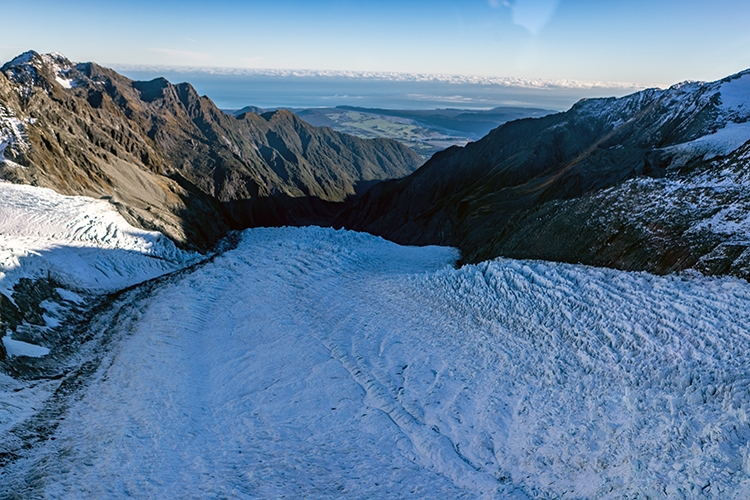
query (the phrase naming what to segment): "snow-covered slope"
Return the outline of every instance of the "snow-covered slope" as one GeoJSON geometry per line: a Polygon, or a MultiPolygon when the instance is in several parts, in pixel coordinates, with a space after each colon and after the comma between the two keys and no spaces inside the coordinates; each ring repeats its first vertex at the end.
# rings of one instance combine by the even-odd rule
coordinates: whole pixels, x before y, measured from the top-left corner
{"type": "Polygon", "coordinates": [[[0,293],[4,302],[0,302],[0,336],[7,355],[42,356],[48,354],[52,345],[36,345],[43,339],[46,328],[58,326],[65,313],[72,306],[79,305],[84,301],[76,292],[92,295],[113,292],[179,269],[199,259],[201,255],[180,250],[164,235],[135,228],[129,225],[108,202],[85,197],[62,196],[49,189],[0,182],[0,293]],[[58,289],[50,289],[49,295],[59,300],[37,304],[36,326],[29,325],[23,311],[18,311],[19,301],[38,302],[45,300],[34,289],[39,280],[58,289]],[[19,326],[24,326],[27,331],[19,334],[19,326]],[[22,286],[24,280],[31,285],[22,286]]]}
{"type": "Polygon", "coordinates": [[[604,119],[614,131],[630,124],[639,123],[639,128],[628,133],[643,136],[643,132],[652,132],[656,137],[649,138],[655,147],[669,146],[673,147],[699,140],[706,145],[713,145],[716,149],[705,152],[726,155],[750,140],[750,132],[746,125],[750,118],[750,69],[715,82],[682,82],[665,90],[650,89],[617,99],[593,99],[581,101],[572,108],[590,119],[604,119]],[[666,131],[664,125],[670,125],[666,131]]]}
{"type": "Polygon", "coordinates": [[[743,280],[680,275],[664,277],[543,262],[498,260],[454,270],[455,250],[401,247],[369,235],[315,228],[246,230],[239,246],[192,273],[173,280],[134,307],[120,326],[127,332],[111,363],[104,363],[79,402],[74,403],[50,440],[0,472],[0,490],[20,495],[66,498],[132,497],[141,498],[229,497],[233,498],[328,497],[369,498],[747,498],[750,493],[750,349],[750,285],[743,280]]]}
{"type": "MultiPolygon", "coordinates": [[[[182,268],[200,259],[201,255],[180,250],[164,235],[135,228],[129,225],[107,201],[84,197],[62,196],[48,189],[0,182],[0,314],[0,363],[6,353],[12,358],[19,356],[39,357],[58,354],[60,340],[77,345],[83,341],[81,332],[73,331],[64,339],[50,331],[77,313],[92,297],[122,289],[182,268]],[[34,303],[37,320],[30,324],[24,306],[34,303]]],[[[0,433],[6,432],[17,423],[33,415],[60,386],[59,377],[29,383],[0,373],[0,433]]],[[[18,376],[20,368],[14,363],[8,372],[18,376]]]]}
{"type": "Polygon", "coordinates": [[[80,196],[62,196],[49,189],[0,182],[0,292],[10,296],[13,287],[21,277],[37,278],[50,277],[71,288],[97,293],[115,291],[175,270],[195,261],[199,254],[181,251],[167,238],[159,233],[146,231],[130,226],[107,201],[80,196]]]}
{"type": "Polygon", "coordinates": [[[670,144],[663,151],[676,156],[671,162],[671,166],[682,166],[689,160],[700,158],[706,160],[721,156],[729,155],[750,140],[750,69],[716,82],[707,83],[691,82],[676,85],[663,93],[663,101],[659,125],[698,115],[704,110],[708,110],[702,124],[698,119],[698,126],[688,132],[677,127],[675,138],[667,137],[661,139],[670,144]]]}

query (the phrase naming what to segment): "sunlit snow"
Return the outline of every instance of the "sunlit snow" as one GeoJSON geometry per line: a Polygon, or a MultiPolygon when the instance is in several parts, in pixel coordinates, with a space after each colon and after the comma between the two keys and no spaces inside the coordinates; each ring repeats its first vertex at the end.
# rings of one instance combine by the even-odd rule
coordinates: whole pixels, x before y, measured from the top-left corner
{"type": "Polygon", "coordinates": [[[0,292],[10,296],[13,285],[22,277],[52,277],[63,284],[90,292],[108,292],[117,290],[178,269],[197,259],[197,254],[181,251],[163,234],[134,228],[126,222],[107,201],[80,196],[62,196],[48,189],[0,182],[0,292]]]}
{"type": "MultiPolygon", "coordinates": [[[[14,288],[22,278],[36,279],[51,278],[66,287],[88,293],[102,293],[115,291],[179,269],[199,259],[199,255],[178,250],[169,239],[159,233],[140,230],[129,225],[108,202],[85,197],[62,196],[49,189],[0,182],[0,292],[13,302],[14,288]]],[[[27,385],[0,377],[0,432],[8,429],[40,407],[58,386],[59,380],[27,385]]],[[[2,329],[0,335],[9,356],[46,356],[51,350],[47,347],[14,339],[2,329]]],[[[57,292],[63,300],[75,304],[83,304],[84,298],[69,289],[58,288],[57,292]]],[[[59,326],[58,317],[43,314],[47,327],[59,326]]],[[[45,310],[58,312],[59,304],[44,303],[45,310]]]]}
{"type": "MultiPolygon", "coordinates": [[[[199,265],[100,304],[97,331],[73,332],[94,337],[104,332],[114,339],[91,369],[90,378],[14,378],[0,372],[0,459],[0,497],[23,498],[331,498],[750,498],[750,283],[732,278],[705,278],[696,273],[663,277],[573,265],[501,259],[455,269],[455,249],[403,247],[369,235],[316,227],[245,230],[238,247],[199,265]],[[63,417],[47,423],[50,439],[24,443],[24,424],[58,410],[63,417]],[[80,392],[62,386],[70,380],[80,381],[80,392]]],[[[13,301],[14,286],[23,278],[51,278],[62,301],[84,307],[92,295],[115,292],[185,268],[205,257],[180,250],[162,234],[133,228],[104,200],[60,195],[50,190],[0,182],[0,292],[13,301]]],[[[640,214],[692,213],[685,236],[708,230],[744,244],[749,233],[746,171],[717,160],[715,168],[684,179],[634,179],[600,194],[616,198],[623,189],[645,192],[640,214]]],[[[719,96],[717,128],[697,139],[667,148],[688,158],[726,156],[750,139],[750,73],[714,84],[686,83],[665,91],[649,91],[619,101],[622,108],[639,108],[643,99],[664,95],[678,103],[688,93],[707,90],[690,105],[697,109],[719,96]]],[[[0,105],[0,162],[9,146],[26,148],[26,122],[0,105]]],[[[10,360],[49,361],[56,349],[6,336],[1,339],[10,360]]],[[[73,66],[59,53],[41,56],[63,88],[75,87],[73,66]]],[[[58,302],[42,301],[44,330],[63,326],[58,302]]],[[[95,347],[61,360],[84,364],[95,347]]],[[[439,78],[433,76],[380,74],[377,78],[439,78]]],[[[32,52],[15,59],[10,66],[32,62],[32,52]]],[[[580,105],[596,113],[605,104],[594,101],[580,105]]],[[[604,198],[614,210],[618,200],[604,198]]]]}
{"type": "Polygon", "coordinates": [[[705,160],[711,159],[717,156],[724,156],[729,154],[736,150],[750,140],[750,122],[739,123],[729,122],[722,128],[711,134],[706,135],[692,141],[665,148],[664,151],[673,151],[682,153],[685,157],[685,161],[692,158],[701,157],[705,160]]]}
{"type": "Polygon", "coordinates": [[[737,120],[747,120],[750,116],[750,72],[746,71],[734,77],[730,77],[729,81],[725,81],[720,85],[721,103],[721,108],[727,113],[735,116],[737,120]]]}
{"type": "Polygon", "coordinates": [[[70,89],[74,87],[74,80],[70,79],[66,79],[60,76],[56,76],[55,81],[59,84],[64,88],[70,89]]]}

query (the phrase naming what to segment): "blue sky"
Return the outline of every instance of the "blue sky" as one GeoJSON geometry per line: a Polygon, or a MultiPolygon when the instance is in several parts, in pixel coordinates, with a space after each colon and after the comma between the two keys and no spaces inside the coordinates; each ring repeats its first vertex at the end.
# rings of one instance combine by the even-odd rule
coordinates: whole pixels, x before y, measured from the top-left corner
{"type": "Polygon", "coordinates": [[[60,51],[75,61],[95,61],[105,64],[131,64],[435,73],[592,81],[617,81],[664,86],[685,79],[714,80],[750,67],[750,32],[745,25],[750,17],[750,2],[737,0],[612,0],[415,0],[225,1],[123,1],[115,3],[92,1],[4,0],[4,19],[0,44],[0,58],[7,60],[30,48],[42,52],[60,51]]]}

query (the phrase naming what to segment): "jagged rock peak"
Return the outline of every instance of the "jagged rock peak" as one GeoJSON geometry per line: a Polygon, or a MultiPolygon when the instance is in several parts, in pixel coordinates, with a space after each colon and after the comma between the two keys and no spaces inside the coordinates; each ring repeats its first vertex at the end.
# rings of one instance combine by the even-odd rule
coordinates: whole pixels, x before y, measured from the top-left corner
{"type": "Polygon", "coordinates": [[[41,60],[41,56],[36,52],[31,50],[21,54],[10,61],[4,64],[1,68],[3,72],[11,68],[26,64],[29,64],[36,60],[41,60]]]}
{"type": "Polygon", "coordinates": [[[30,86],[39,85],[45,86],[53,80],[64,88],[73,88],[79,84],[83,76],[81,72],[80,64],[75,64],[62,54],[57,52],[45,54],[40,54],[30,49],[4,65],[0,69],[8,79],[18,84],[30,86]]]}
{"type": "Polygon", "coordinates": [[[305,124],[289,112],[276,112],[271,120],[248,114],[242,121],[220,111],[208,97],[201,97],[189,83],[172,84],[162,77],[140,83],[94,63],[73,63],[60,53],[40,54],[31,50],[2,66],[0,81],[0,109],[7,108],[0,122],[0,178],[47,187],[68,195],[84,194],[113,199],[121,213],[133,224],[162,231],[184,246],[206,250],[231,227],[311,223],[329,219],[363,183],[405,176],[423,163],[418,155],[400,143],[359,139],[305,124]]]}
{"type": "Polygon", "coordinates": [[[43,67],[50,69],[60,69],[64,70],[73,68],[75,65],[66,57],[63,54],[56,52],[44,54],[40,54],[32,50],[30,50],[21,54],[3,65],[1,69],[4,72],[16,68],[27,66],[32,66],[39,69],[43,67]]]}

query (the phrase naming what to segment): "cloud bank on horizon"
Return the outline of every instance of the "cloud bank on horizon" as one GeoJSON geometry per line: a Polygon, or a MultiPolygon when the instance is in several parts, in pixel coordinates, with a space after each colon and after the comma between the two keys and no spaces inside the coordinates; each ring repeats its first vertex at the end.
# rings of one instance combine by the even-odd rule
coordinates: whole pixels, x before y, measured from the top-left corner
{"type": "Polygon", "coordinates": [[[179,74],[201,74],[223,76],[264,76],[278,78],[292,78],[349,79],[400,82],[429,82],[455,84],[465,84],[536,89],[623,89],[642,90],[649,85],[629,82],[586,81],[571,80],[533,79],[493,76],[422,73],[326,70],[257,68],[239,68],[191,66],[141,65],[114,64],[113,69],[127,73],[157,73],[164,72],[179,74]]]}

